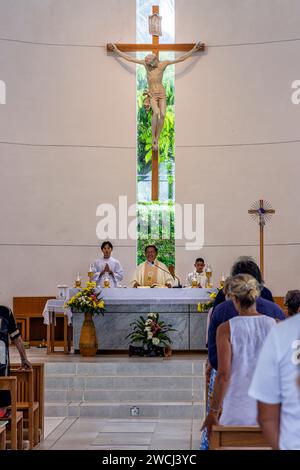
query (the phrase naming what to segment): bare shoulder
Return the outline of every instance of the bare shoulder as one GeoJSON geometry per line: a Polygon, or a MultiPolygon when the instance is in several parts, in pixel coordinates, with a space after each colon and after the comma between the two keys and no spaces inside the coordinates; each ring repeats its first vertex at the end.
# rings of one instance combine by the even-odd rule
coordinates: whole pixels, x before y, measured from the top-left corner
{"type": "Polygon", "coordinates": [[[229,321],[227,321],[223,323],[217,328],[217,336],[220,337],[225,337],[230,336],[230,326],[229,321]]]}

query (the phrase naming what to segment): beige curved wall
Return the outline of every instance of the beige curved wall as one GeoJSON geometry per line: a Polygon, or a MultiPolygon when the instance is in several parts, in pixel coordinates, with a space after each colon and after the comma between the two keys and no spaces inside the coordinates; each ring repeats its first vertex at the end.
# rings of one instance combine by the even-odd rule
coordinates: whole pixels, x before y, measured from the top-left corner
{"type": "MultiPolygon", "coordinates": [[[[210,47],[201,57],[176,67],[176,200],[180,203],[203,203],[205,207],[205,248],[198,254],[205,257],[212,266],[218,279],[220,272],[228,272],[232,262],[238,255],[249,254],[258,258],[258,228],[247,212],[253,202],[263,198],[270,201],[276,210],[276,214],[266,228],[265,276],[267,285],[279,296],[291,288],[299,288],[300,282],[299,258],[300,252],[300,222],[298,211],[300,196],[299,181],[300,159],[300,143],[265,145],[247,145],[300,139],[299,127],[300,107],[291,103],[291,83],[299,77],[299,69],[296,58],[300,51],[300,41],[271,42],[299,37],[298,21],[300,8],[298,0],[225,0],[176,0],[176,37],[177,43],[200,40],[212,46],[261,42],[268,44],[210,47]]],[[[185,271],[192,263],[196,253],[185,251],[182,243],[178,243],[176,253],[179,271],[185,271]]]]}
{"type": "MultiPolygon", "coordinates": [[[[135,42],[135,0],[58,0],[0,0],[0,36],[12,41],[0,41],[0,79],[6,82],[6,105],[0,105],[0,143],[1,180],[0,191],[0,288],[1,302],[10,304],[14,295],[54,295],[58,283],[71,284],[77,271],[85,273],[90,262],[97,256],[96,209],[99,203],[110,202],[117,207],[119,195],[128,195],[128,205],[136,200],[135,99],[135,68],[108,55],[102,46],[108,42],[135,42]]],[[[300,41],[271,42],[298,37],[299,1],[292,0],[176,0],[176,42],[201,41],[220,47],[209,47],[206,54],[176,67],[176,202],[181,203],[205,203],[205,247],[201,252],[185,251],[184,240],[176,242],[177,273],[183,278],[191,268],[196,255],[203,255],[211,263],[216,276],[227,271],[235,257],[242,254],[258,255],[258,228],[246,213],[252,202],[262,197],[272,202],[277,212],[266,230],[266,281],[277,296],[300,285],[299,262],[300,224],[298,215],[299,191],[299,143],[264,145],[247,145],[300,139],[298,128],[300,107],[291,103],[291,81],[300,79],[297,61],[300,50],[300,41]],[[268,42],[255,45],[222,46],[254,42],[268,42]]],[[[135,263],[135,240],[116,240],[115,255],[123,262],[128,282],[135,263]]]]}
{"type": "MultiPolygon", "coordinates": [[[[0,234],[0,289],[1,301],[10,304],[13,296],[30,295],[54,295],[60,282],[71,285],[77,272],[86,273],[89,265],[98,255],[96,228],[99,219],[96,215],[97,206],[102,203],[111,203],[117,206],[119,195],[128,195],[128,204],[135,203],[136,167],[135,135],[136,131],[135,102],[135,67],[121,64],[113,57],[108,55],[104,47],[87,47],[98,45],[103,46],[108,42],[135,42],[135,0],[84,1],[54,0],[0,0],[0,37],[59,45],[40,45],[0,40],[0,77],[7,85],[6,106],[0,106],[0,141],[33,145],[0,144],[1,177],[0,234]]],[[[135,263],[135,241],[122,240],[114,252],[122,261],[129,277],[135,263]]]]}

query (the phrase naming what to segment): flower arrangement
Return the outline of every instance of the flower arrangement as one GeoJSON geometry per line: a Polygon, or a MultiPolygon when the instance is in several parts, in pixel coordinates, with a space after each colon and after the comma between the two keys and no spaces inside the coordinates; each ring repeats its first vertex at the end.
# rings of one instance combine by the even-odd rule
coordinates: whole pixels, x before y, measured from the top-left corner
{"type": "Polygon", "coordinates": [[[125,338],[131,338],[133,343],[142,343],[147,346],[167,346],[172,342],[170,338],[168,333],[172,331],[177,331],[171,327],[173,326],[159,319],[159,314],[153,313],[149,313],[146,320],[141,316],[134,322],[130,324],[133,328],[133,331],[125,338]]]}
{"type": "Polygon", "coordinates": [[[204,313],[209,311],[213,306],[215,299],[217,296],[217,292],[213,291],[214,292],[211,292],[209,296],[211,300],[209,302],[205,303],[198,303],[198,307],[197,309],[199,313],[204,313]]]}
{"type": "Polygon", "coordinates": [[[70,308],[72,312],[79,312],[96,314],[100,314],[104,315],[104,302],[100,294],[100,291],[96,290],[96,282],[87,282],[86,287],[76,294],[68,301],[64,304],[66,308],[70,308]]]}

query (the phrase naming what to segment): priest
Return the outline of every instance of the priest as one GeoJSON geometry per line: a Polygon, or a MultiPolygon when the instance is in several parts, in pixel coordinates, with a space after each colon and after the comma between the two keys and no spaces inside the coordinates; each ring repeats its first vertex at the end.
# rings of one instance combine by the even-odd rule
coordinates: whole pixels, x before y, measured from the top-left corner
{"type": "Polygon", "coordinates": [[[149,287],[160,286],[171,287],[173,286],[174,280],[168,269],[166,265],[156,259],[158,252],[158,248],[154,245],[148,245],[145,249],[146,261],[138,266],[135,271],[133,280],[131,282],[132,287],[140,287],[138,286],[149,287]]]}

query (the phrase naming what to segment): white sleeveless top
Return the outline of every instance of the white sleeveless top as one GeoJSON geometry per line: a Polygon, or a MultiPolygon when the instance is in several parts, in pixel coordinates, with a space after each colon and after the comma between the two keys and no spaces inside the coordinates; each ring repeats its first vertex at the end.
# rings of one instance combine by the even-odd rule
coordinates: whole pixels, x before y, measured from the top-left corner
{"type": "Polygon", "coordinates": [[[264,315],[256,316],[238,316],[229,320],[230,328],[230,339],[232,347],[232,358],[230,383],[223,402],[223,409],[219,424],[228,426],[239,425],[244,425],[246,426],[257,425],[257,405],[255,400],[248,396],[248,392],[260,352],[266,337],[271,329],[276,323],[274,319],[264,315]]]}

